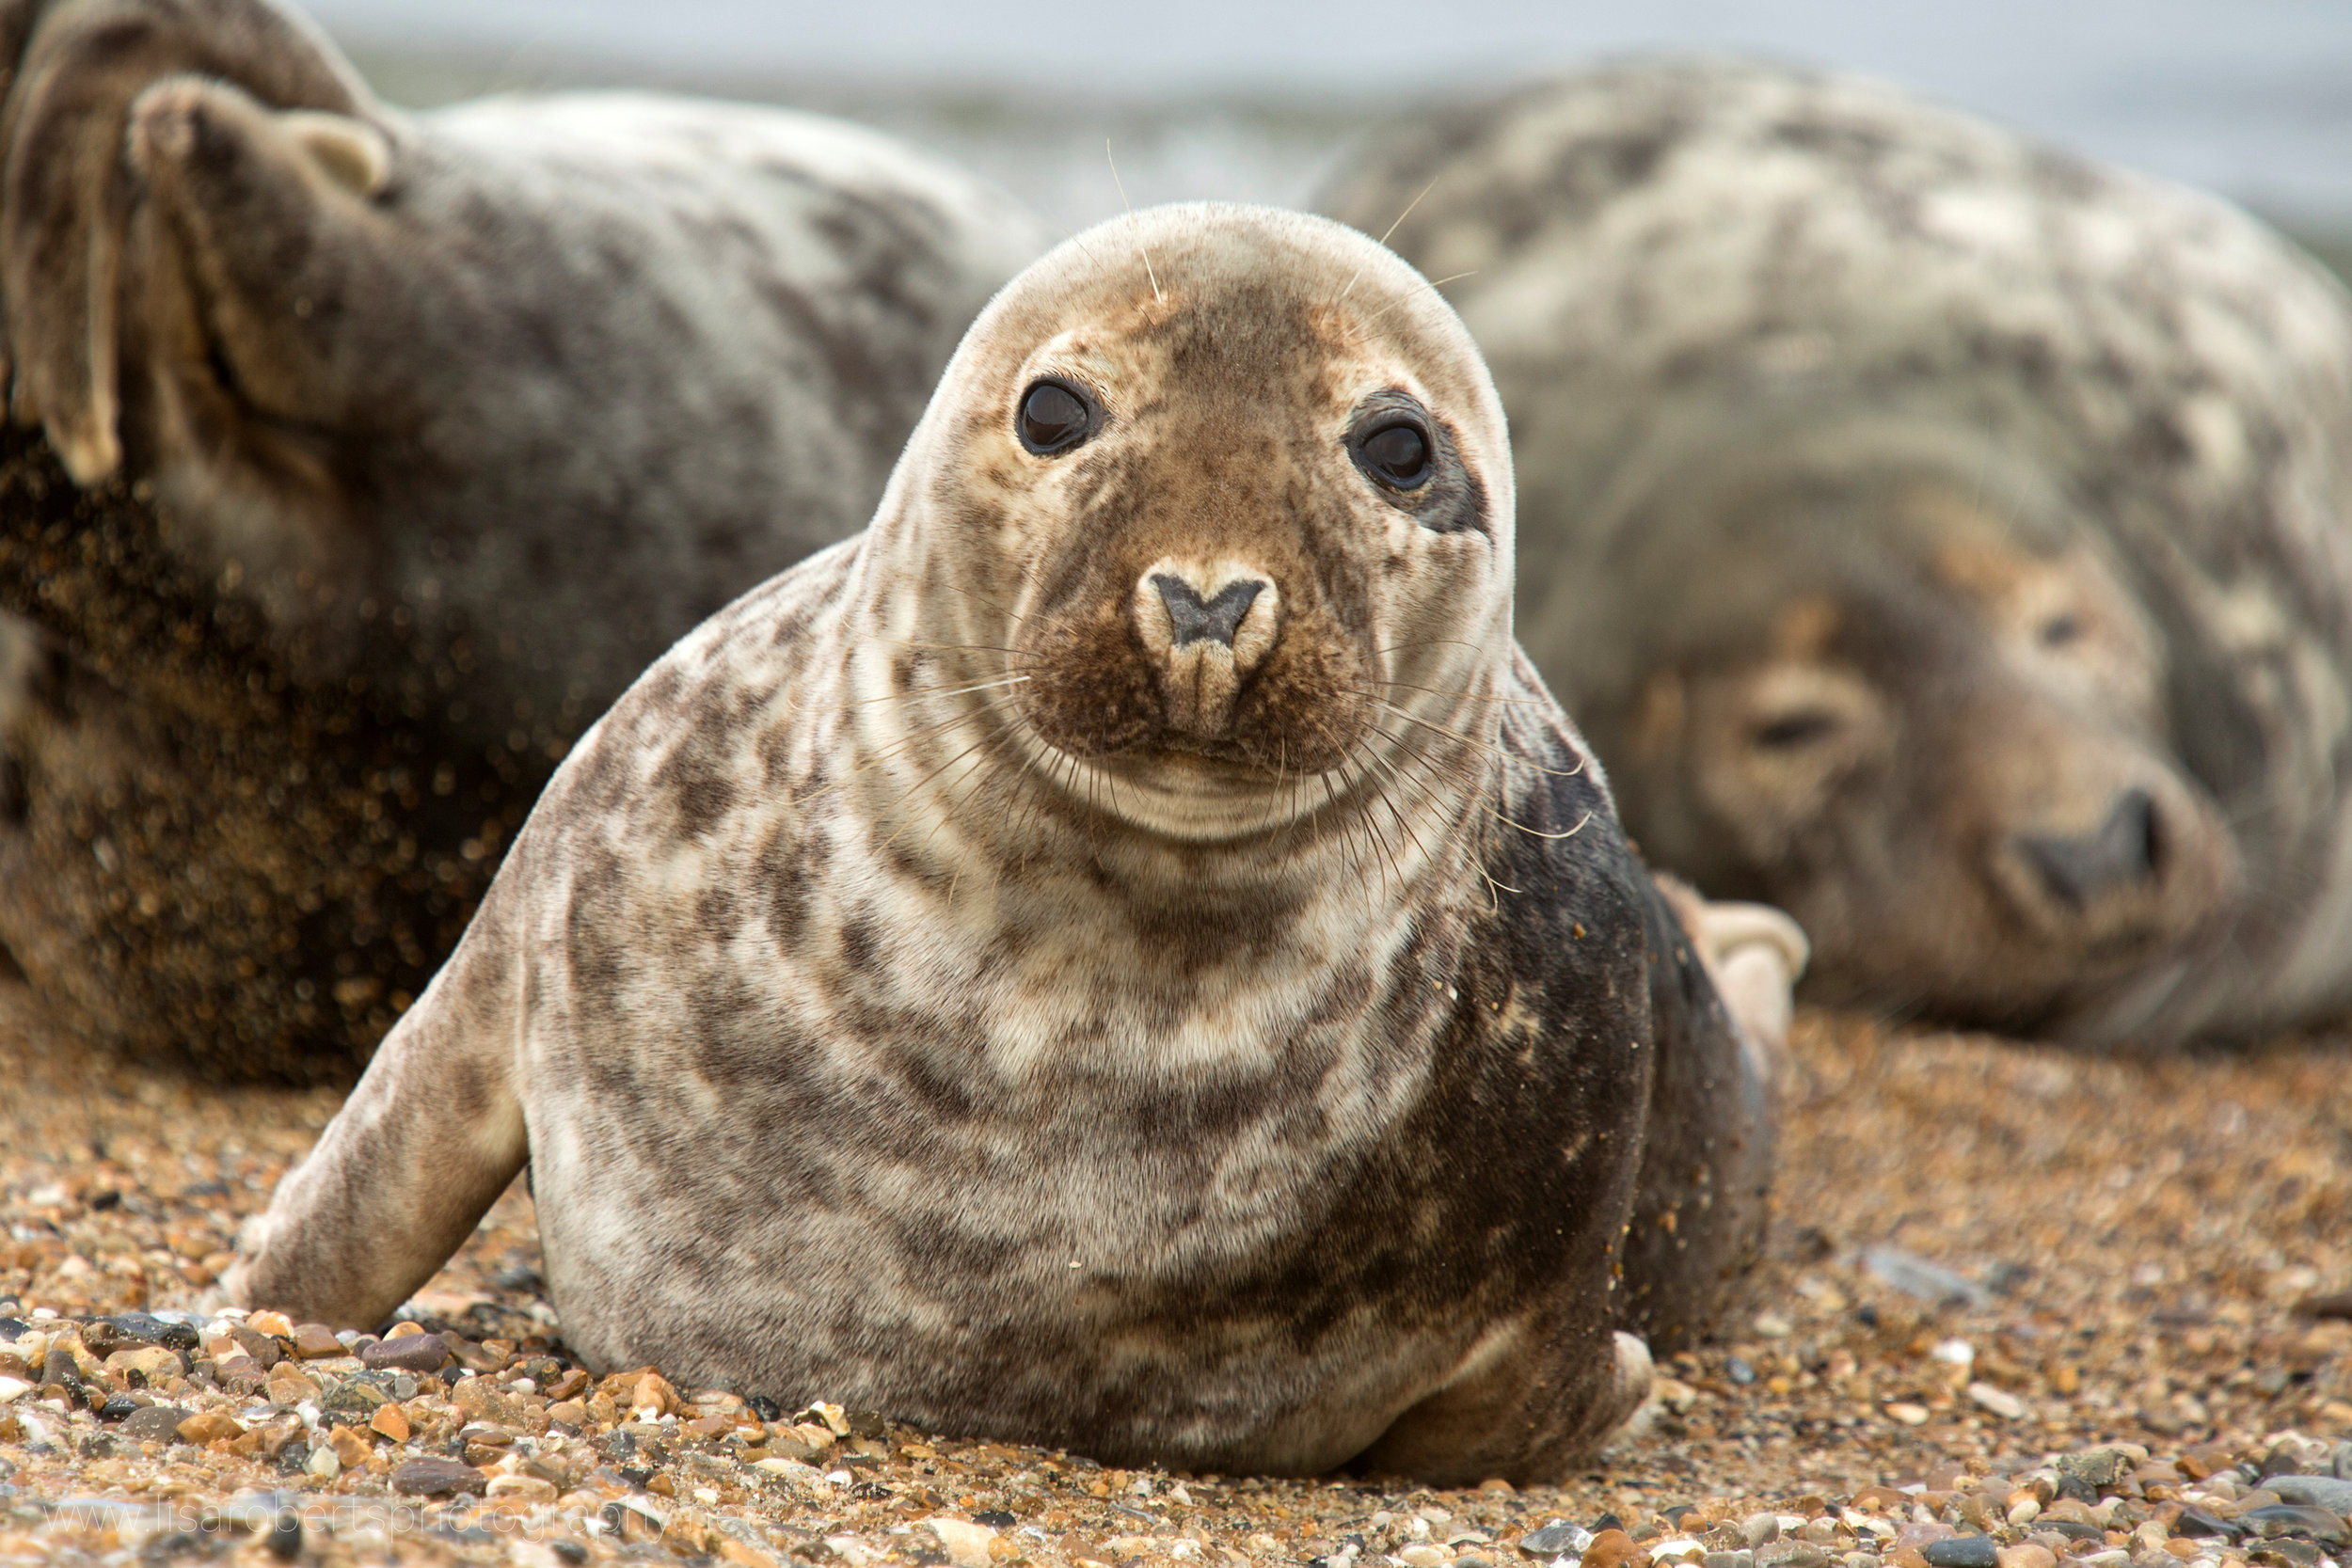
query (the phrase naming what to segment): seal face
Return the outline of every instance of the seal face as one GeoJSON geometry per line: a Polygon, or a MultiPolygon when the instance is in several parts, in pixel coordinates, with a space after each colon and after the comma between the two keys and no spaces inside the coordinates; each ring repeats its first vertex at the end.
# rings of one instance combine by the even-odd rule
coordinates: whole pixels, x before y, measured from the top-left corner
{"type": "MultiPolygon", "coordinates": [[[[991,304],[952,362],[868,531],[756,589],[657,662],[564,765],[456,954],[246,1241],[233,1292],[334,1321],[373,1322],[432,1272],[527,1161],[567,1340],[592,1358],[790,1399],[823,1389],[937,1428],[1080,1448],[1115,1461],[1304,1472],[1349,1461],[1444,1478],[1555,1475],[1613,1427],[1646,1386],[1646,1355],[1619,1325],[1671,1338],[1702,1324],[1757,1239],[1771,1132],[1758,1065],[1721,1006],[1694,942],[1623,843],[1600,773],[1509,637],[1513,484],[1501,412],[1478,356],[1438,294],[1388,252],[1327,221],[1254,208],[1162,208],[1102,227],[1050,253],[991,304]]],[[[1747,991],[1786,1006],[1787,968],[1747,991]]]]}
{"type": "Polygon", "coordinates": [[[257,0],[12,6],[0,20],[0,285],[16,417],[41,428],[56,459],[20,434],[0,453],[0,600],[75,665],[70,704],[46,704],[3,741],[25,784],[26,820],[0,832],[0,940],[92,1033],[233,1070],[349,1070],[445,955],[554,761],[646,662],[745,587],[864,524],[941,368],[988,294],[1043,248],[1028,219],[990,188],[864,131],[803,115],[623,94],[499,99],[410,118],[379,105],[307,23],[257,0]]]}
{"type": "Polygon", "coordinates": [[[1429,186],[1394,235],[1401,252],[1432,275],[1471,272],[1453,292],[1511,407],[1521,486],[1520,636],[1607,757],[1644,852],[1717,895],[1765,898],[1796,913],[1816,943],[1819,997],[2094,1043],[2163,1044],[2280,1027],[2352,1002],[2352,838],[2344,834],[2352,476],[2352,312],[2331,278],[2261,227],[2216,199],[2106,169],[1867,83],[1760,64],[1661,60],[1602,70],[1410,124],[1339,177],[1325,209],[1378,233],[1429,186]]]}

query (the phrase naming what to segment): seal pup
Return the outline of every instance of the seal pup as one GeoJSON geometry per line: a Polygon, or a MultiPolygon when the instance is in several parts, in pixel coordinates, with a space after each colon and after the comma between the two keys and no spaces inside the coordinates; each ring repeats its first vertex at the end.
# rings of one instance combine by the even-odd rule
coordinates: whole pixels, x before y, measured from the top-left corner
{"type": "Polygon", "coordinates": [[[1717,895],[1764,898],[1794,913],[1815,942],[1814,997],[2103,1047],[2251,1037],[2340,1011],[2352,998],[2351,693],[2352,311],[2334,278],[2222,200],[2084,160],[1874,84],[1779,66],[1670,59],[1625,64],[1422,118],[1361,151],[1321,205],[1376,234],[1399,218],[1393,243],[1431,276],[1472,273],[1448,291],[1488,356],[1511,416],[1521,486],[1520,637],[1611,766],[1629,828],[1647,856],[1717,895]]]}
{"type": "Polygon", "coordinates": [[[0,280],[14,415],[40,428],[85,502],[22,436],[0,452],[0,608],[31,621],[63,660],[36,716],[0,740],[24,788],[18,818],[0,825],[0,939],[90,1033],[231,1070],[348,1071],[445,954],[556,756],[654,656],[743,589],[864,524],[941,368],[985,298],[1045,246],[1032,221],[994,189],[866,131],[787,111],[624,94],[493,99],[413,117],[384,106],[306,21],[258,0],[0,2],[0,280]]]}
{"type": "Polygon", "coordinates": [[[1554,1477],[1634,1408],[1649,1362],[1620,1324],[1669,1338],[1702,1323],[1757,1241],[1772,1135],[1758,1048],[1727,1019],[1702,960],[1725,945],[1790,971],[1797,942],[1784,919],[1731,943],[1695,909],[1696,947],[1620,836],[1602,774],[1510,638],[1513,482],[1502,411],[1477,353],[1440,297],[1389,251],[1326,219],[1200,204],[1121,217],[1056,248],[991,303],[950,364],[867,532],[767,583],[686,638],[627,693],[560,768],[450,963],[389,1037],[342,1111],[247,1233],[228,1293],[331,1323],[375,1324],[435,1270],[527,1164],[565,1339],[596,1367],[656,1364],[692,1383],[865,1403],[934,1429],[1080,1449],[1115,1463],[1298,1473],[1347,1463],[1444,1480],[1554,1477]]]}

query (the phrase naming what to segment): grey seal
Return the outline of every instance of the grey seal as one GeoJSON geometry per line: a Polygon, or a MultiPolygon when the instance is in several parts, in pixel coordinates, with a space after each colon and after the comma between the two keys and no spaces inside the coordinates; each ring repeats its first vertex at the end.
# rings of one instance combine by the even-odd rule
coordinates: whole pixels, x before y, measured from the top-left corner
{"type": "Polygon", "coordinates": [[[230,1071],[349,1072],[447,952],[555,758],[655,656],[743,589],[864,524],[944,362],[988,295],[1045,246],[1031,219],[993,188],[874,133],[789,111],[628,94],[496,98],[411,117],[378,103],[305,20],[257,0],[0,3],[0,272],[13,411],[47,437],[14,433],[0,451],[0,608],[39,632],[44,650],[8,697],[0,833],[0,942],[88,1034],[230,1071]]]}
{"type": "Polygon", "coordinates": [[[1776,913],[1672,905],[1624,844],[1599,768],[1510,637],[1513,481],[1501,410],[1475,350],[1440,297],[1390,252],[1325,219],[1204,204],[1151,210],[1078,235],[1018,277],[976,324],[910,443],[871,529],[752,592],[657,662],[564,762],[454,956],[244,1240],[229,1293],[336,1323],[374,1323],[429,1276],[527,1164],[564,1339],[597,1368],[655,1364],[696,1383],[866,1404],[927,1426],[1194,1468],[1312,1472],[1344,1463],[1449,1480],[1555,1477],[1633,1409],[1649,1378],[1640,1334],[1673,1342],[1704,1323],[1756,1245],[1771,1156],[1768,1034],[1802,944],[1776,913]],[[1735,1025],[1708,974],[1741,974],[1762,1032],[1735,1025]]]}
{"type": "Polygon", "coordinates": [[[1378,234],[1426,190],[1394,233],[1401,252],[1449,286],[1510,407],[1521,483],[1520,636],[1612,766],[1629,827],[1646,854],[1717,895],[1764,898],[1791,911],[1815,942],[1817,998],[2106,1047],[2249,1037],[2336,1013],[2352,1000],[2352,310],[2332,277],[2226,201],[2115,169],[1871,83],[1777,65],[1671,59],[1630,62],[1435,113],[1384,134],[1336,178],[1324,209],[1378,234]]]}

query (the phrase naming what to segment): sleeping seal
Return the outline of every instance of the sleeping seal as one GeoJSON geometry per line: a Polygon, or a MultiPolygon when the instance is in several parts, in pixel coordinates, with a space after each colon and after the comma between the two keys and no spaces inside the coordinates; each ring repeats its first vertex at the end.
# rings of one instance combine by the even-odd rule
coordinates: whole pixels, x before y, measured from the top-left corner
{"type": "Polygon", "coordinates": [[[1324,208],[1378,234],[1426,187],[1394,241],[1432,277],[1475,271],[1451,290],[1510,407],[1523,498],[1518,624],[1525,645],[1610,762],[1629,827],[1645,853],[1716,895],[1767,898],[1794,913],[1816,943],[1813,995],[2101,1046],[2254,1036],[2352,1003],[2352,310],[2335,281],[2280,239],[2219,200],[2084,161],[1871,84],[1767,65],[1660,62],[1624,65],[1430,117],[1362,153],[1324,208]]]}
{"type": "Polygon", "coordinates": [[[1502,413],[1478,356],[1443,301],[1391,253],[1327,220],[1247,207],[1177,206],[1111,222],[1052,251],[988,307],[950,365],[867,531],[760,587],[690,635],[628,692],[559,769],[455,954],[246,1239],[230,1294],[334,1323],[374,1324],[435,1270],[527,1162],[565,1340],[598,1367],[654,1363],[693,1383],[864,1403],[935,1429],[1081,1449],[1112,1462],[1309,1473],[1346,1462],[1454,1480],[1557,1475],[1642,1397],[1648,1359],[1619,1325],[1673,1338],[1703,1320],[1756,1240],[1771,1138],[1757,1039],[1736,1032],[1700,959],[1771,968],[1783,1002],[1799,943],[1784,918],[1693,909],[1694,945],[1620,835],[1601,773],[1510,638],[1513,484],[1502,413]]]}
{"type": "Polygon", "coordinates": [[[443,958],[557,755],[654,656],[746,587],[863,525],[938,372],[988,294],[1044,247],[1026,217],[989,188],[862,130],[787,112],[623,95],[496,99],[411,118],[382,106],[308,24],[256,0],[0,2],[0,280],[15,415],[47,435],[11,434],[0,453],[0,607],[38,626],[45,651],[0,708],[20,715],[0,736],[0,942],[89,1033],[235,1071],[348,1071],[443,958]]]}

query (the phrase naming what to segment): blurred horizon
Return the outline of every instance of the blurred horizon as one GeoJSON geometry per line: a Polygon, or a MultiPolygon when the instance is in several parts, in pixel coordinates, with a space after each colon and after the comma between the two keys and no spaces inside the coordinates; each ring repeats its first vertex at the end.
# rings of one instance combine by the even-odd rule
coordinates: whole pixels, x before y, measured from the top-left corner
{"type": "Polygon", "coordinates": [[[657,9],[616,0],[314,0],[307,7],[389,100],[418,108],[488,91],[636,85],[792,104],[869,122],[972,166],[1073,230],[1119,210],[1103,146],[1109,138],[1133,204],[1204,197],[1300,204],[1350,136],[1387,115],[1625,54],[1695,49],[1767,55],[1871,74],[2099,158],[2217,191],[2312,236],[2352,236],[2352,5],[2328,0],[2231,5],[2208,0],[1994,0],[1964,9],[1830,0],[1663,0],[1638,8],[1502,0],[1436,19],[1390,0],[1198,1],[1184,8],[1057,14],[913,0],[887,7],[781,8],[750,0],[679,0],[657,9]]]}

